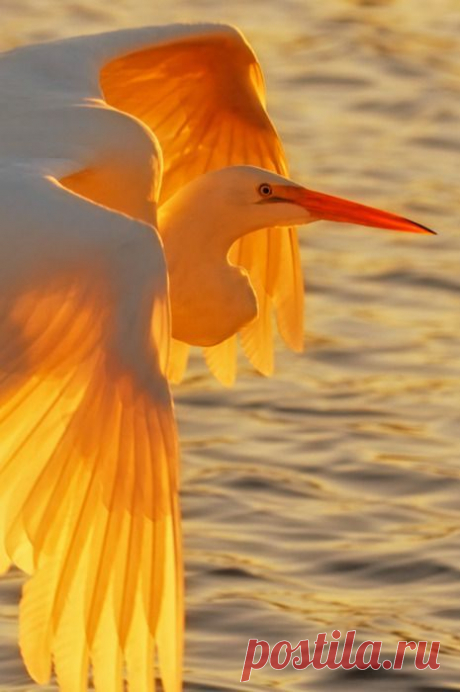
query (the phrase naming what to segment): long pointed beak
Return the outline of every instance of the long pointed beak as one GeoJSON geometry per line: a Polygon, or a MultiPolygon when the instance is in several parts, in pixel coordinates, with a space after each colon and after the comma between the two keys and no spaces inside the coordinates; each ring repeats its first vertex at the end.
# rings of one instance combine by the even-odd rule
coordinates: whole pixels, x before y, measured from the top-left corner
{"type": "Polygon", "coordinates": [[[394,214],[340,198],[299,187],[286,187],[284,191],[290,201],[303,207],[310,215],[318,220],[328,220],[336,222],[350,223],[365,226],[415,233],[436,234],[436,232],[424,226],[403,217],[394,214]]]}

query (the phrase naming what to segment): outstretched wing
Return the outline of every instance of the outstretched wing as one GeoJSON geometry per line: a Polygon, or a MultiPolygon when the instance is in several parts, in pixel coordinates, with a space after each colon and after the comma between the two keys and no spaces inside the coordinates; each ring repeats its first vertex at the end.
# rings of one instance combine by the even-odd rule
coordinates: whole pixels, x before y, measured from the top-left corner
{"type": "Polygon", "coordinates": [[[0,171],[1,226],[0,231],[0,566],[5,571],[12,562],[33,575],[25,586],[20,609],[20,647],[30,675],[40,683],[47,682],[53,663],[62,692],[86,691],[89,666],[97,691],[122,690],[125,668],[130,692],[147,692],[154,689],[154,657],[156,653],[165,692],[180,691],[183,612],[181,548],[179,520],[177,438],[169,388],[164,376],[170,332],[166,269],[160,242],[154,228],[101,207],[63,189],[55,180],[12,168],[0,171]]]}
{"type": "MultiPolygon", "coordinates": [[[[254,54],[242,35],[232,27],[216,26],[213,31],[205,27],[166,37],[152,45],[109,61],[101,71],[100,81],[104,97],[110,105],[134,115],[148,125],[159,139],[164,156],[163,201],[191,179],[211,170],[238,164],[255,165],[287,175],[287,166],[281,143],[265,109],[265,93],[262,72],[254,54]]],[[[301,351],[303,343],[303,284],[295,229],[271,228],[255,232],[236,242],[230,253],[231,262],[247,268],[258,296],[260,314],[256,321],[242,330],[241,341],[247,357],[261,373],[271,374],[273,367],[272,311],[276,313],[279,331],[287,345],[301,351]]],[[[230,385],[235,378],[237,349],[235,336],[217,346],[205,349],[207,362],[216,377],[230,385]]],[[[175,343],[172,372],[174,379],[179,379],[186,365],[188,347],[175,343]]]]}

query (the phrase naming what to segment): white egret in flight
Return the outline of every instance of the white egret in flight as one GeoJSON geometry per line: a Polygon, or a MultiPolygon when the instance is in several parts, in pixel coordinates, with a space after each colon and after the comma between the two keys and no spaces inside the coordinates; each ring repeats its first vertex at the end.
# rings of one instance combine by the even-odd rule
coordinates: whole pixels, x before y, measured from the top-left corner
{"type": "Polygon", "coordinates": [[[404,218],[305,189],[287,178],[287,167],[280,140],[266,113],[261,69],[251,48],[235,28],[217,25],[176,25],[115,32],[20,48],[0,55],[0,568],[4,571],[13,563],[29,574],[20,606],[20,648],[31,678],[45,684],[53,666],[61,692],[86,691],[89,670],[97,692],[119,692],[126,677],[129,692],[154,690],[154,658],[165,692],[181,690],[183,619],[183,591],[176,431],[168,379],[179,380],[185,369],[189,345],[203,346],[209,367],[223,383],[234,379],[237,335],[248,358],[262,374],[272,372],[271,316],[275,313],[280,334],[290,348],[301,350],[303,286],[295,226],[323,219],[419,233],[430,231],[404,218]]]}

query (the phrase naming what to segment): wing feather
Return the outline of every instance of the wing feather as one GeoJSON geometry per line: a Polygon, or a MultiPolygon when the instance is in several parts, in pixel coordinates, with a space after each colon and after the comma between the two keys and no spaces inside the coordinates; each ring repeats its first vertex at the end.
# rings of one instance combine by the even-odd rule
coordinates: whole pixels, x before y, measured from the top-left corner
{"type": "MultiPolygon", "coordinates": [[[[184,184],[207,171],[237,164],[256,165],[287,176],[286,158],[278,135],[265,110],[265,90],[262,71],[252,50],[242,35],[230,27],[216,27],[213,33],[208,28],[184,35],[173,36],[136,52],[130,52],[107,62],[100,74],[101,89],[108,103],[141,119],[156,135],[161,145],[164,158],[164,172],[161,201],[165,201],[184,184]]],[[[294,228],[281,230],[274,228],[261,230],[236,242],[230,253],[230,261],[247,269],[253,282],[258,284],[257,295],[263,310],[256,321],[245,328],[242,341],[245,353],[255,368],[264,374],[271,374],[273,365],[271,323],[267,315],[268,311],[276,313],[278,328],[283,339],[290,348],[301,351],[303,347],[303,281],[301,275],[297,236],[294,228]]],[[[234,338],[225,344],[206,351],[206,361],[217,378],[229,385],[235,378],[237,351],[234,338]]],[[[172,365],[172,370],[179,376],[183,368],[172,365]]]]}
{"type": "Polygon", "coordinates": [[[258,371],[268,376],[272,374],[274,366],[273,357],[272,303],[270,298],[265,291],[256,288],[256,292],[258,297],[259,313],[259,318],[255,324],[241,329],[241,343],[244,351],[250,362],[255,363],[258,371]]]}
{"type": "MultiPolygon", "coordinates": [[[[153,690],[155,654],[156,649],[165,692],[177,692],[181,689],[183,614],[181,547],[179,530],[177,437],[170,394],[164,371],[170,338],[166,268],[159,239],[153,228],[100,207],[63,189],[53,181],[22,174],[16,180],[21,196],[27,194],[29,208],[18,205],[4,223],[14,225],[34,245],[35,259],[14,258],[14,285],[3,278],[10,267],[2,262],[0,312],[0,343],[11,346],[0,350],[0,554],[2,568],[10,561],[33,573],[24,590],[20,608],[20,646],[28,671],[37,682],[46,683],[53,667],[62,692],[85,692],[91,666],[94,688],[99,692],[123,691],[125,663],[132,691],[153,690]],[[53,243],[64,222],[69,241],[53,243]]],[[[15,256],[4,237],[0,237],[9,264],[15,256]]],[[[3,192],[0,170],[0,198],[3,192]]]]}
{"type": "Polygon", "coordinates": [[[167,374],[169,382],[176,384],[182,381],[187,368],[190,351],[190,346],[183,342],[171,338],[169,358],[167,368],[167,374]]]}
{"type": "Polygon", "coordinates": [[[210,370],[221,383],[229,387],[233,385],[236,377],[237,339],[236,335],[233,336],[222,342],[214,346],[203,349],[206,362],[210,370]]]}

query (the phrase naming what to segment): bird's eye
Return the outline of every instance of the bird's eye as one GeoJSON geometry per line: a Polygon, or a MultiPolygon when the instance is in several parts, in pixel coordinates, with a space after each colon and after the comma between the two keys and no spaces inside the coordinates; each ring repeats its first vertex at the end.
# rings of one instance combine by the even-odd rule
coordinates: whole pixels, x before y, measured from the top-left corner
{"type": "Polygon", "coordinates": [[[266,197],[270,196],[272,193],[272,188],[269,184],[265,183],[264,183],[259,186],[259,192],[261,196],[266,197]]]}

